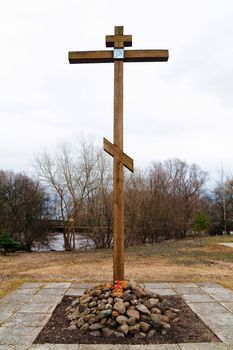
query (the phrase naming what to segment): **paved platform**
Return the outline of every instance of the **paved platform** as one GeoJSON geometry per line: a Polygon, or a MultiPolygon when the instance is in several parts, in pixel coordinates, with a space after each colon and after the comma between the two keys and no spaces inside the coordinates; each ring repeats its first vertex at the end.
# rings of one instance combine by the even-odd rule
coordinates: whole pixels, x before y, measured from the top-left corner
{"type": "Polygon", "coordinates": [[[47,344],[41,345],[37,344],[33,345],[33,342],[43,327],[47,322],[51,316],[56,306],[62,299],[64,295],[82,295],[83,291],[92,285],[87,284],[69,283],[32,283],[25,284],[13,292],[0,299],[0,350],[109,350],[227,350],[233,350],[233,292],[214,283],[145,283],[144,286],[149,289],[162,295],[179,295],[185,300],[188,305],[218,337],[222,341],[219,343],[187,344],[143,345],[89,345],[47,344]]]}
{"type": "Polygon", "coordinates": [[[218,243],[218,244],[229,247],[233,248],[233,243],[218,243]]]}

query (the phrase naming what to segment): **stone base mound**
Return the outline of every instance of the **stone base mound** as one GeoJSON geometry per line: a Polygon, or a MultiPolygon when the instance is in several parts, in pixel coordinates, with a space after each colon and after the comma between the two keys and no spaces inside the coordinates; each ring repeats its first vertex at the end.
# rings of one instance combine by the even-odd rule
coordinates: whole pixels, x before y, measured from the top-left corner
{"type": "Polygon", "coordinates": [[[143,287],[131,280],[129,281],[116,281],[116,284],[100,284],[90,289],[84,290],[84,295],[74,300],[71,305],[66,310],[66,317],[70,322],[70,330],[80,329],[80,331],[94,337],[108,337],[112,336],[119,337],[123,337],[132,336],[137,339],[144,338],[149,338],[154,336],[155,332],[160,332],[165,335],[170,329],[170,321],[178,317],[179,310],[171,308],[168,301],[160,295],[144,289],[143,287]]]}

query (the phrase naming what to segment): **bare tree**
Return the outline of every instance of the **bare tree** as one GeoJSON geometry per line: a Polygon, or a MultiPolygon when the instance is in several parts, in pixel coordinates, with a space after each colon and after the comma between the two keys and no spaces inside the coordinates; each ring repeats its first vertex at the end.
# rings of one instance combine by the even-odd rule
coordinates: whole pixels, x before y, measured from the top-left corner
{"type": "Polygon", "coordinates": [[[52,190],[56,192],[59,202],[59,210],[61,218],[64,224],[64,244],[65,250],[70,250],[75,248],[75,230],[78,225],[83,219],[84,212],[91,214],[85,209],[90,206],[90,200],[103,186],[105,168],[100,166],[101,162],[103,163],[102,152],[95,147],[92,141],[83,139],[73,146],[64,146],[59,149],[55,155],[49,155],[48,152],[37,158],[37,166],[38,174],[41,180],[46,182],[52,190]]]}
{"type": "Polygon", "coordinates": [[[1,216],[1,229],[9,232],[20,242],[22,247],[30,252],[34,241],[44,239],[47,235],[47,221],[43,219],[43,207],[45,196],[44,190],[38,182],[21,173],[15,173],[11,171],[0,171],[0,202],[2,207],[1,216]]]}

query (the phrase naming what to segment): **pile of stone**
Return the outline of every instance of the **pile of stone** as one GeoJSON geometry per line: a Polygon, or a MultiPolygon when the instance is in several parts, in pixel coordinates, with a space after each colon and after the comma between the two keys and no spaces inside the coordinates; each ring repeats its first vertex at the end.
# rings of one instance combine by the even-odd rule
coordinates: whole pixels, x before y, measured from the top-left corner
{"type": "Polygon", "coordinates": [[[138,339],[147,337],[149,338],[154,336],[155,332],[160,332],[164,335],[169,331],[171,320],[177,319],[178,310],[171,308],[168,301],[161,296],[152,292],[146,290],[133,281],[122,281],[116,285],[106,284],[98,285],[85,291],[83,296],[73,300],[72,304],[66,310],[66,316],[70,323],[69,330],[74,330],[79,328],[81,332],[89,334],[96,337],[101,336],[108,337],[112,336],[119,337],[131,336],[138,339]]]}

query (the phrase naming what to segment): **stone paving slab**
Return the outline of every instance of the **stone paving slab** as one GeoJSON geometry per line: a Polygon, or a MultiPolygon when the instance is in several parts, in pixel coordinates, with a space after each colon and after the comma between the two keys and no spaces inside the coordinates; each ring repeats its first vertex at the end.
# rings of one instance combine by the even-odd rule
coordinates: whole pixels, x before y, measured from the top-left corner
{"type": "Polygon", "coordinates": [[[33,313],[48,314],[52,314],[57,304],[58,303],[27,303],[29,304],[25,304],[20,310],[20,313],[35,314],[33,313]]]}
{"type": "Polygon", "coordinates": [[[41,313],[29,313],[31,314],[23,313],[17,313],[14,315],[4,323],[2,327],[14,328],[19,327],[19,328],[24,327],[39,327],[43,326],[47,323],[51,316],[51,314],[41,313]]]}
{"type": "Polygon", "coordinates": [[[1,304],[5,304],[17,306],[15,305],[21,305],[25,304],[28,300],[31,300],[33,296],[31,295],[30,295],[14,294],[14,292],[11,293],[5,296],[1,299],[0,300],[1,304]]]}
{"type": "Polygon", "coordinates": [[[212,297],[206,294],[184,294],[186,295],[182,295],[182,297],[186,302],[190,302],[207,303],[211,303],[215,301],[212,297]]]}
{"type": "Polygon", "coordinates": [[[60,350],[64,349],[69,350],[133,350],[203,350],[233,349],[233,305],[232,292],[214,283],[146,283],[145,287],[159,294],[166,295],[180,295],[197,315],[207,324],[224,343],[189,344],[127,345],[114,345],[102,344],[98,345],[72,344],[32,344],[35,339],[44,325],[50,317],[55,307],[61,300],[64,295],[73,295],[83,293],[83,290],[92,286],[91,284],[66,283],[27,283],[14,292],[11,293],[0,300],[0,350],[60,350]]]}
{"type": "Polygon", "coordinates": [[[149,288],[147,289],[157,294],[159,294],[165,296],[177,295],[176,291],[173,289],[171,288],[167,289],[169,288],[164,289],[166,288],[149,288]]]}
{"type": "Polygon", "coordinates": [[[205,294],[205,290],[204,292],[201,288],[197,287],[173,287],[176,292],[180,295],[191,294],[205,294]]]}
{"type": "Polygon", "coordinates": [[[195,283],[190,283],[192,282],[188,283],[172,282],[169,283],[171,287],[181,287],[190,288],[197,287],[197,284],[195,283]]]}
{"type": "Polygon", "coordinates": [[[29,300],[27,301],[34,304],[38,304],[42,303],[42,304],[46,303],[50,303],[54,304],[54,303],[58,304],[62,299],[63,297],[64,291],[63,294],[58,293],[60,294],[59,295],[53,294],[50,295],[46,294],[39,294],[39,293],[34,296],[29,300]]]}
{"type": "Polygon", "coordinates": [[[26,345],[15,345],[17,346],[11,345],[0,345],[0,350],[27,350],[30,348],[26,345]]]}
{"type": "Polygon", "coordinates": [[[21,289],[27,289],[40,288],[44,287],[46,283],[25,283],[20,287],[18,288],[21,289]]]}
{"type": "Polygon", "coordinates": [[[158,345],[155,344],[151,345],[129,345],[129,349],[127,350],[180,350],[180,346],[177,344],[156,344],[158,345]]]}
{"type": "Polygon", "coordinates": [[[13,292],[15,296],[16,295],[33,295],[37,293],[38,292],[38,288],[34,287],[35,288],[20,288],[16,290],[13,292]]]}
{"type": "Polygon", "coordinates": [[[220,245],[226,246],[232,248],[233,248],[233,243],[217,243],[220,245]]]}
{"type": "Polygon", "coordinates": [[[170,289],[171,287],[172,286],[168,283],[146,283],[142,284],[147,289],[170,289]]]}
{"type": "Polygon", "coordinates": [[[0,345],[18,345],[16,346],[22,345],[26,345],[30,346],[33,342],[39,333],[41,331],[42,327],[21,327],[14,328],[0,327],[0,345]]]}
{"type": "Polygon", "coordinates": [[[51,283],[47,283],[44,287],[45,289],[49,288],[47,289],[66,289],[70,287],[71,283],[63,283],[49,282],[51,283]]]}
{"type": "Polygon", "coordinates": [[[221,303],[225,308],[233,313],[233,302],[221,302],[221,303]]]}
{"type": "Polygon", "coordinates": [[[35,295],[40,296],[46,296],[44,297],[51,296],[59,296],[59,295],[63,296],[66,290],[67,289],[59,289],[51,288],[53,289],[44,288],[42,289],[35,295]]]}
{"type": "Polygon", "coordinates": [[[233,347],[227,344],[217,343],[201,343],[199,344],[180,344],[180,346],[181,350],[229,350],[233,349],[233,347]]]}
{"type": "Polygon", "coordinates": [[[85,289],[78,289],[74,288],[70,288],[66,290],[65,295],[80,296],[82,296],[85,289]]]}

